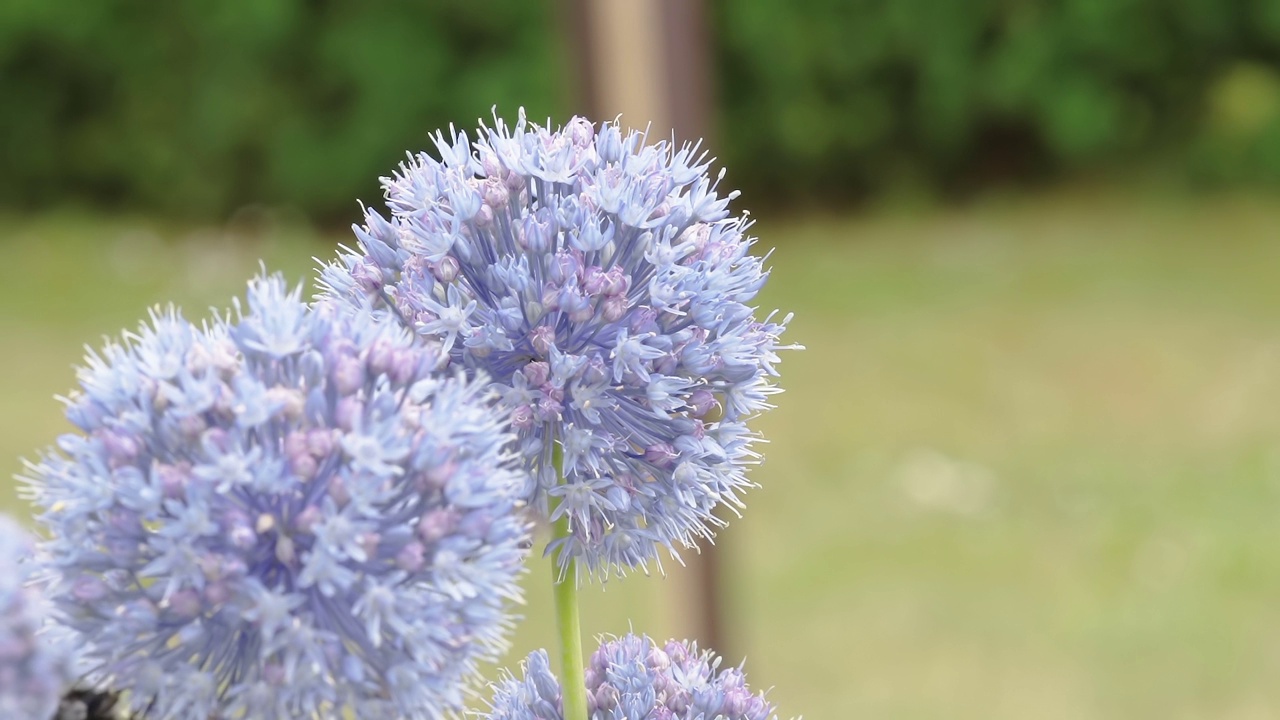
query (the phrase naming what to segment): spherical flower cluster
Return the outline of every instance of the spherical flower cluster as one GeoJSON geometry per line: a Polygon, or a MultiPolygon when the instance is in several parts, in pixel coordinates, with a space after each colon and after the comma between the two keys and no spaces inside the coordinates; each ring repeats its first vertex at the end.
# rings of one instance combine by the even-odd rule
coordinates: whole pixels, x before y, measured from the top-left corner
{"type": "Polygon", "coordinates": [[[123,693],[150,718],[435,718],[459,705],[476,663],[504,649],[507,601],[518,598],[517,578],[525,559],[529,527],[515,507],[527,480],[509,449],[510,434],[484,383],[439,375],[440,348],[418,342],[397,326],[308,306],[276,276],[251,282],[247,307],[202,329],[183,320],[175,311],[153,313],[152,325],[90,357],[66,413],[83,434],[68,434],[29,470],[27,479],[49,535],[47,549],[59,581],[51,591],[64,623],[78,633],[92,667],[87,680],[123,693]]]}
{"type": "MultiPolygon", "coordinates": [[[[741,667],[719,670],[720,659],[709,652],[699,652],[695,644],[672,640],[660,646],[646,636],[628,635],[618,639],[604,642],[593,655],[585,672],[588,709],[591,720],[693,720],[716,718],[724,720],[776,720],[773,705],[767,701],[763,693],[753,694],[746,684],[741,667]]],[[[563,720],[560,685],[550,670],[545,651],[536,651],[525,660],[523,679],[508,677],[497,684],[491,711],[483,716],[486,720],[563,720]]]]}
{"type": "Polygon", "coordinates": [[[563,566],[578,556],[597,574],[645,565],[661,546],[673,552],[711,534],[717,505],[740,506],[746,467],[758,460],[746,420],[767,407],[785,320],[758,319],[751,304],[767,277],[761,259],[750,254],[747,218],[728,216],[727,204],[737,193],[719,197],[696,146],[647,145],[645,135],[576,118],[557,131],[529,124],[522,117],[514,127],[483,128],[473,147],[463,133],[435,138],[441,160],[421,153],[383,181],[391,219],[367,210],[365,226],[355,228],[359,245],[321,273],[327,296],[369,311],[390,313],[421,336],[439,341],[455,363],[487,373],[501,390],[536,485],[528,491],[531,504],[553,520],[567,516],[572,534],[549,547],[563,566]]]}
{"type": "Polygon", "coordinates": [[[48,610],[38,588],[31,585],[35,566],[31,563],[35,547],[26,532],[8,516],[0,516],[0,718],[19,720],[46,720],[53,715],[63,691],[71,684],[71,667],[65,646],[40,633],[44,626],[48,610]]]}

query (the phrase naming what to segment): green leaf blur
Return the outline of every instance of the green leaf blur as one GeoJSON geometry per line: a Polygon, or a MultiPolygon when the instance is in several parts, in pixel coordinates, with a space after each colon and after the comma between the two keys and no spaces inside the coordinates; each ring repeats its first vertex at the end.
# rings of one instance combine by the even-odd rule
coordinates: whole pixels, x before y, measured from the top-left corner
{"type": "Polygon", "coordinates": [[[163,3],[15,0],[0,5],[0,154],[7,168],[0,176],[0,193],[11,206],[42,206],[73,200],[148,209],[172,215],[214,217],[247,203],[291,206],[320,217],[351,216],[356,198],[378,197],[377,178],[390,170],[407,149],[427,146],[427,133],[453,122],[472,123],[496,105],[512,116],[517,105],[546,116],[559,89],[547,8],[518,0],[355,3],[273,0],[163,3]]]}

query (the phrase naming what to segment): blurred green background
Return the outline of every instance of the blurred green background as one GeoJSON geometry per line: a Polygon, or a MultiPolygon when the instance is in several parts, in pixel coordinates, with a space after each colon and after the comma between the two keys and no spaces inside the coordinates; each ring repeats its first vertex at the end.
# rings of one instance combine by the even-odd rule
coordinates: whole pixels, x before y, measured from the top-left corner
{"type": "MultiPolygon", "coordinates": [[[[783,396],[757,426],[771,440],[745,515],[725,533],[726,618],[753,687],[770,687],[783,717],[1280,719],[1280,196],[1280,2],[1271,0],[727,1],[710,3],[717,152],[776,269],[760,304],[796,312],[789,338],[808,347],[783,359],[783,396]]],[[[180,2],[8,0],[0,8],[0,460],[4,477],[67,427],[52,396],[69,391],[84,346],[137,324],[152,303],[180,302],[192,317],[229,304],[260,259],[300,281],[348,235],[358,199],[377,200],[377,179],[436,128],[524,105],[532,117],[567,118],[576,94],[564,5],[518,2],[180,2]]],[[[687,577],[669,564],[669,578],[630,577],[587,592],[585,632],[681,634],[687,626],[687,577]]],[[[547,567],[538,564],[527,578],[529,605],[508,664],[552,640],[547,567]]],[[[0,504],[25,513],[11,482],[0,504]]]]}

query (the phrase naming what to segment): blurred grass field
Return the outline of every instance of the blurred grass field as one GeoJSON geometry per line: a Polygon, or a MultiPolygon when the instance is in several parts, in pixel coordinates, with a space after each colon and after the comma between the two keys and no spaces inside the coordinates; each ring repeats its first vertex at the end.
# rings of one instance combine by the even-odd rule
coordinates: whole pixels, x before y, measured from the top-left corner
{"type": "MultiPolygon", "coordinates": [[[[772,689],[784,717],[913,719],[1280,718],[1280,243],[1280,205],[1265,197],[1226,196],[1188,201],[1123,192],[1062,190],[1039,198],[983,202],[959,209],[872,212],[858,219],[761,220],[761,247],[775,246],[774,274],[761,305],[796,312],[788,338],[808,348],[784,357],[780,407],[757,423],[770,442],[744,517],[726,533],[730,627],[753,685],[772,689]]],[[[300,281],[342,236],[320,237],[286,223],[199,231],[136,220],[60,216],[5,219],[0,228],[0,472],[12,476],[20,460],[66,429],[53,396],[69,390],[83,345],[137,324],[149,304],[175,300],[199,318],[210,304],[225,308],[261,258],[300,281]]],[[[633,577],[585,592],[585,632],[681,633],[686,621],[678,572],[665,579],[633,577]]],[[[546,566],[538,563],[528,577],[529,605],[508,664],[552,640],[546,566]]],[[[0,504],[23,513],[12,482],[1,485],[0,504]]]]}

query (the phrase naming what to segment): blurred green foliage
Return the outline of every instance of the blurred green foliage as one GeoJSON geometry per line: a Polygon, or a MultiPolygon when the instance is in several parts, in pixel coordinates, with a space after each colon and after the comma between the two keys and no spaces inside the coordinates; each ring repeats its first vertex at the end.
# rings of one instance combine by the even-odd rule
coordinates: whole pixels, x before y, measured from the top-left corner
{"type": "Polygon", "coordinates": [[[811,0],[802,4],[779,2],[739,3],[722,0],[715,4],[722,72],[725,158],[737,184],[760,184],[789,195],[874,190],[905,175],[953,186],[984,180],[1034,177],[1059,171],[1119,163],[1154,154],[1170,154],[1186,164],[1193,178],[1208,180],[1280,179],[1280,120],[1276,61],[1280,56],[1280,2],[1271,0],[811,0]]]}
{"type": "MultiPolygon", "coordinates": [[[[397,0],[360,4],[338,0],[188,0],[171,4],[131,0],[8,0],[0,4],[0,193],[9,207],[40,207],[71,200],[184,216],[215,217],[251,202],[293,206],[321,219],[352,217],[352,198],[377,198],[376,178],[390,171],[406,149],[427,146],[427,132],[454,122],[466,128],[496,105],[508,117],[522,104],[537,118],[566,115],[569,81],[565,5],[509,0],[397,0]]],[[[732,172],[730,182],[772,198],[847,197],[906,182],[959,190],[995,180],[1022,180],[1152,158],[1172,159],[1200,182],[1280,180],[1280,0],[829,0],[737,2],[710,0],[719,76],[720,155],[732,172]]]]}
{"type": "Polygon", "coordinates": [[[352,216],[355,197],[377,198],[376,177],[388,174],[407,148],[424,148],[428,132],[456,121],[469,128],[495,104],[511,115],[522,104],[536,117],[548,114],[561,85],[548,5],[512,0],[400,0],[367,4],[324,0],[188,0],[164,4],[137,0],[7,0],[0,4],[0,149],[0,194],[10,205],[33,206],[73,198],[194,216],[223,213],[247,202],[287,203],[318,215],[352,216]]]}

